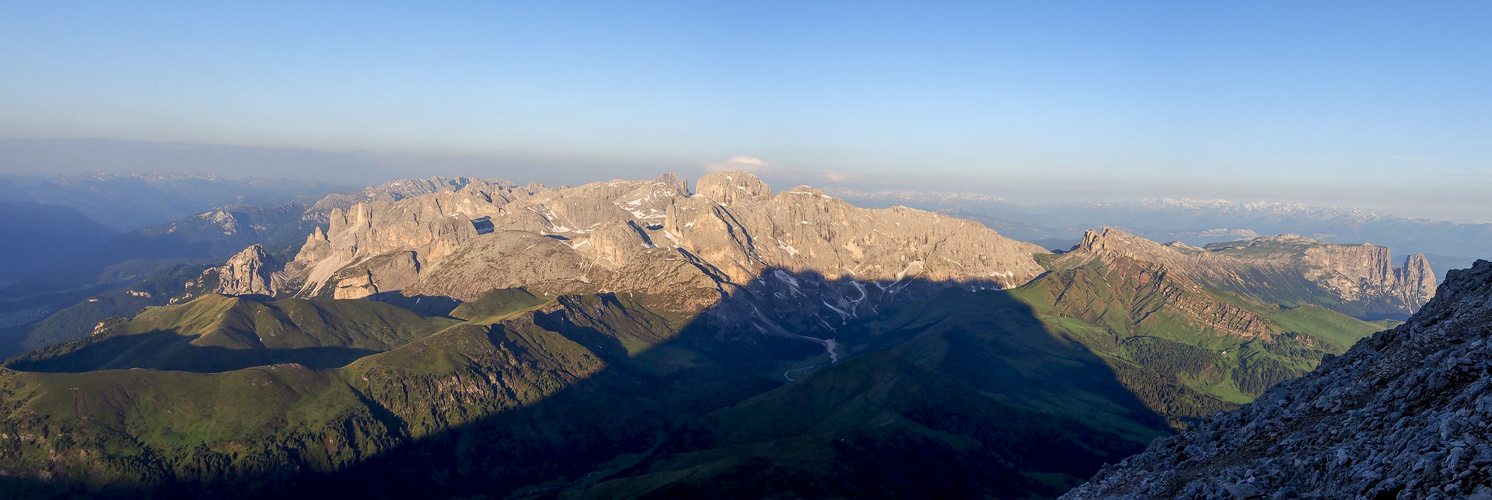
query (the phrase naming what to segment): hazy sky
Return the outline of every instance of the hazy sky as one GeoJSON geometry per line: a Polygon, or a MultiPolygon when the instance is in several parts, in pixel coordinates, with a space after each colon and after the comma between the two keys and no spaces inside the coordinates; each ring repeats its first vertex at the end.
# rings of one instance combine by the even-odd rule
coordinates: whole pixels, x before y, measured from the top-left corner
{"type": "Polygon", "coordinates": [[[1461,219],[1492,216],[1492,3],[1356,2],[978,2],[935,5],[807,2],[503,3],[253,2],[142,3],[0,2],[0,172],[138,171],[151,169],[368,181],[411,175],[490,175],[553,184],[652,175],[668,169],[689,177],[724,163],[761,170],[781,182],[986,192],[1018,201],[1156,196],[1346,204],[1406,215],[1461,219]]]}

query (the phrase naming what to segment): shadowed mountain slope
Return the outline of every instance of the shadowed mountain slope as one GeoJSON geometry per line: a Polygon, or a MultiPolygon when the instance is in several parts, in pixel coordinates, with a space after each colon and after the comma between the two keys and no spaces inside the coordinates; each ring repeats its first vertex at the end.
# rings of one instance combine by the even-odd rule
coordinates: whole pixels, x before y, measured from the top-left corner
{"type": "Polygon", "coordinates": [[[1155,441],[1146,452],[1104,469],[1087,484],[1063,498],[1215,498],[1231,495],[1245,499],[1268,494],[1288,498],[1453,498],[1482,498],[1491,495],[1492,443],[1487,443],[1488,411],[1492,406],[1492,345],[1487,341],[1492,325],[1492,262],[1478,261],[1472,269],[1451,271],[1432,301],[1401,326],[1378,333],[1298,379],[1284,382],[1243,408],[1216,416],[1178,436],[1155,441]]]}
{"type": "MultiPolygon", "coordinates": [[[[636,464],[675,464],[678,449],[727,454],[744,439],[775,441],[783,428],[767,427],[749,437],[675,437],[681,432],[720,424],[693,420],[784,384],[783,370],[796,370],[791,397],[826,402],[801,421],[817,421],[819,437],[772,452],[787,463],[813,459],[846,435],[857,445],[835,451],[821,470],[783,481],[784,491],[809,492],[833,478],[853,479],[874,494],[938,487],[932,468],[905,470],[895,484],[874,485],[903,457],[923,457],[985,478],[947,491],[1055,493],[1101,461],[1069,463],[1025,456],[1055,442],[1094,457],[1127,454],[1158,433],[1160,421],[1101,371],[1104,367],[1079,345],[1049,335],[1027,339],[1022,328],[1006,332],[1005,344],[1053,350],[1097,372],[1060,383],[1092,391],[1078,397],[1037,378],[1067,370],[1032,360],[998,379],[1013,386],[1046,386],[1050,394],[1015,406],[977,388],[996,380],[978,370],[990,358],[964,357],[961,349],[935,356],[924,347],[939,342],[977,342],[989,332],[941,330],[912,345],[914,325],[878,338],[879,326],[867,326],[862,337],[847,337],[837,365],[822,345],[803,339],[767,335],[752,343],[722,342],[701,315],[653,309],[654,298],[640,294],[567,295],[547,300],[510,290],[459,306],[451,314],[469,319],[416,319],[392,306],[365,301],[256,301],[215,295],[150,311],[92,338],[14,360],[0,376],[6,454],[0,466],[11,477],[51,477],[51,486],[16,484],[53,493],[76,491],[125,496],[259,495],[274,492],[353,491],[377,497],[582,490],[605,478],[628,477],[636,464]],[[289,339],[256,366],[234,369],[243,358],[213,357],[218,352],[258,352],[251,330],[271,344],[269,331],[367,351],[346,366],[316,366],[283,357],[305,349],[289,339]],[[144,369],[64,372],[187,359],[216,365],[188,367],[201,373],[144,369]],[[176,341],[175,348],[145,349],[169,322],[177,339],[220,339],[213,349],[176,341]],[[1064,401],[1058,397],[1083,398],[1104,414],[1056,418],[1064,401]],[[391,325],[389,337],[348,338],[348,330],[368,330],[370,325],[391,325]],[[902,416],[889,428],[874,406],[902,416]],[[1008,463],[1003,469],[980,472],[986,463],[1008,463]]],[[[935,301],[970,313],[1006,301],[1002,315],[1018,314],[1022,307],[999,292],[951,292],[935,301]]],[[[743,462],[731,473],[748,476],[758,470],[743,462]]],[[[1029,318],[1018,324],[1041,328],[1029,318]]]]}
{"type": "Polygon", "coordinates": [[[663,457],[622,473],[634,476],[610,480],[584,490],[584,498],[658,498],[701,497],[760,498],[772,496],[885,498],[930,497],[972,497],[1030,492],[1045,496],[1066,489],[1059,478],[1070,477],[1135,450],[1135,442],[1096,432],[1070,417],[1008,406],[984,395],[959,379],[924,368],[883,351],[856,357],[813,374],[801,381],[695,419],[652,454],[663,457]]]}
{"type": "Polygon", "coordinates": [[[99,224],[70,208],[31,202],[0,201],[0,237],[7,242],[0,250],[0,284],[5,284],[31,273],[41,267],[115,236],[117,231],[99,224]]]}

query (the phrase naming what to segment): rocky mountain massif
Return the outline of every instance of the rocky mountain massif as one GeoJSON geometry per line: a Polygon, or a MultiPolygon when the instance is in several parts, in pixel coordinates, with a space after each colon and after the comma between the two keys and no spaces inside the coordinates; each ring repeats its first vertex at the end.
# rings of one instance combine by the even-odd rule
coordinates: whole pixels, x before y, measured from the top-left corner
{"type": "MultiPolygon", "coordinates": [[[[325,227],[332,209],[349,207],[357,200],[391,200],[458,188],[469,180],[433,178],[390,182],[349,194],[339,194],[270,206],[236,205],[209,209],[184,218],[120,234],[79,222],[64,228],[35,226],[36,216],[0,229],[0,235],[26,242],[11,250],[24,254],[33,254],[32,264],[0,288],[0,356],[9,356],[45,345],[88,336],[99,321],[111,316],[132,315],[143,307],[165,305],[206,268],[223,264],[223,260],[251,245],[261,245],[270,259],[287,260],[294,255],[315,227],[325,227]]],[[[82,197],[88,192],[100,193],[98,198],[87,201],[125,208],[166,205],[175,210],[191,210],[191,206],[207,206],[214,199],[247,201],[262,200],[290,188],[311,189],[321,185],[248,180],[239,181],[158,174],[147,176],[100,176],[54,179],[47,190],[20,189],[4,196],[41,197],[59,188],[69,193],[83,190],[58,200],[82,197]],[[164,198],[150,203],[135,203],[134,197],[164,198]],[[238,190],[237,196],[223,193],[238,190]]]]}
{"type": "Polygon", "coordinates": [[[1299,234],[1316,240],[1338,243],[1370,242],[1408,254],[1423,254],[1436,269],[1446,270],[1468,267],[1476,258],[1492,250],[1492,223],[1485,221],[1458,222],[1397,216],[1350,207],[1305,205],[1301,203],[1257,202],[1242,203],[1223,200],[1204,200],[1152,198],[1120,203],[1069,203],[1040,217],[1022,217],[1013,219],[1051,227],[1091,226],[1099,223],[1130,228],[1137,234],[1162,241],[1179,240],[1198,245],[1272,234],[1299,234]]]}
{"type": "Polygon", "coordinates": [[[1488,439],[1492,416],[1492,306],[1492,262],[1482,260],[1467,270],[1451,271],[1435,298],[1403,325],[1376,334],[1300,378],[1283,383],[1237,411],[1219,414],[1175,437],[1157,440],[1146,452],[1105,468],[1088,484],[1066,494],[1067,498],[1492,498],[1492,443],[1488,439]]]}
{"type": "MultiPolygon", "coordinates": [[[[159,497],[298,495],[568,497],[672,497],[727,492],[740,497],[1055,496],[1160,435],[1250,399],[1382,328],[1323,307],[1348,302],[1336,288],[1302,297],[1213,288],[1253,277],[1308,282],[1305,251],[1209,251],[1234,274],[1218,277],[1176,255],[1198,252],[1105,231],[1072,253],[1053,254],[966,220],[904,208],[863,210],[804,186],[776,193],[747,172],[721,172],[698,180],[695,194],[676,176],[555,188],[473,179],[400,181],[352,195],[328,197],[296,220],[327,222],[303,233],[297,249],[251,245],[224,264],[198,273],[171,304],[93,323],[81,339],[37,349],[7,361],[0,378],[0,490],[13,495],[159,497]]],[[[1343,276],[1356,265],[1310,260],[1343,276]]],[[[1324,244],[1320,255],[1360,258],[1324,244]]]]}
{"type": "Polygon", "coordinates": [[[1295,235],[1261,237],[1198,248],[1176,242],[1161,245],[1112,228],[1105,228],[1099,231],[1088,231],[1074,250],[1074,254],[1116,253],[1140,260],[1157,263],[1211,288],[1228,291],[1268,303],[1291,305],[1313,303],[1359,318],[1390,317],[1403,320],[1434,296],[1436,278],[1424,256],[1419,254],[1408,256],[1401,267],[1391,267],[1388,248],[1369,244],[1349,245],[1330,244],[1295,235]]]}
{"type": "MultiPolygon", "coordinates": [[[[805,186],[776,194],[752,174],[736,171],[709,175],[698,181],[698,194],[690,195],[684,182],[670,174],[651,181],[614,181],[558,189],[471,180],[458,189],[392,201],[380,200],[331,210],[328,230],[314,232],[293,260],[282,263],[267,259],[263,249],[250,248],[192,286],[195,293],[262,294],[277,296],[349,298],[431,297],[469,301],[492,288],[524,286],[542,293],[597,292],[638,292],[676,297],[678,310],[696,310],[714,305],[724,296],[743,292],[756,297],[756,313],[727,312],[753,326],[787,336],[828,333],[838,324],[873,313],[876,305],[918,283],[934,282],[976,288],[1014,288],[1044,271],[1031,256],[1047,252],[1034,245],[1013,241],[975,223],[910,209],[864,210],[805,186]]],[[[912,287],[911,294],[926,297],[940,287],[912,287]]]]}
{"type": "Polygon", "coordinates": [[[1088,229],[1106,225],[1159,242],[1179,241],[1196,246],[1253,238],[1263,235],[1296,234],[1320,241],[1341,244],[1369,242],[1406,254],[1424,254],[1431,266],[1442,271],[1469,266],[1478,257],[1492,250],[1492,223],[1485,221],[1460,222],[1395,216],[1351,207],[1313,206],[1297,203],[1256,202],[1242,203],[1218,200],[1151,198],[1125,202],[1076,202],[1044,207],[1023,207],[998,198],[965,194],[895,191],[872,193],[835,189],[829,192],[860,206],[883,206],[900,204],[978,221],[1006,236],[1064,251],[1077,243],[1088,229]]]}

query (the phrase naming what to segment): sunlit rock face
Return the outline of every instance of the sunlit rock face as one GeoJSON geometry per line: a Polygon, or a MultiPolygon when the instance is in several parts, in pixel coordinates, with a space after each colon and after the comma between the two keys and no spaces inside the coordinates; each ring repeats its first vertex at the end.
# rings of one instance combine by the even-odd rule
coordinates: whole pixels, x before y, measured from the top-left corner
{"type": "MultiPolygon", "coordinates": [[[[1032,257],[1046,252],[1037,246],[1005,238],[976,222],[901,207],[879,210],[861,209],[806,186],[777,193],[750,172],[730,171],[708,175],[698,181],[698,194],[691,194],[685,181],[671,174],[640,181],[618,180],[557,188],[464,178],[397,181],[354,195],[340,195],[319,202],[328,230],[313,232],[291,262],[260,266],[271,295],[338,298],[440,296],[470,301],[490,289],[523,286],[548,294],[584,291],[645,292],[669,297],[677,310],[701,311],[734,292],[760,294],[755,311],[718,311],[717,315],[752,317],[740,324],[762,330],[785,331],[774,318],[806,313],[840,322],[874,313],[878,305],[901,296],[924,296],[942,287],[1011,288],[1026,283],[1044,270],[1032,257]]],[[[794,335],[831,330],[836,321],[816,321],[807,332],[794,330],[794,335]]],[[[216,293],[238,293],[243,287],[217,287],[216,293]]]]}
{"type": "Polygon", "coordinates": [[[911,276],[935,281],[986,282],[1007,288],[1021,285],[1044,271],[1030,256],[1046,252],[1038,246],[1005,238],[975,222],[901,207],[879,210],[860,209],[805,185],[772,196],[771,190],[748,172],[732,171],[708,175],[700,180],[700,195],[675,202],[663,227],[681,248],[694,252],[720,267],[734,280],[745,283],[766,268],[819,273],[829,279],[846,278],[871,282],[894,282],[911,276]]]}
{"type": "Polygon", "coordinates": [[[1208,287],[1230,291],[1271,303],[1312,303],[1358,317],[1406,317],[1430,300],[1435,294],[1435,275],[1422,254],[1410,255],[1399,268],[1391,266],[1389,248],[1368,244],[1347,245],[1326,243],[1294,235],[1261,237],[1198,248],[1178,243],[1159,244],[1113,228],[1089,231],[1076,248],[1062,259],[1072,261],[1109,256],[1120,256],[1161,264],[1208,287]]]}
{"type": "Polygon", "coordinates": [[[205,293],[221,293],[231,295],[244,295],[259,294],[272,296],[280,292],[283,286],[284,273],[280,272],[282,265],[266,252],[261,245],[254,245],[233,256],[222,266],[206,270],[200,277],[185,284],[186,289],[190,295],[195,296],[205,293]]]}

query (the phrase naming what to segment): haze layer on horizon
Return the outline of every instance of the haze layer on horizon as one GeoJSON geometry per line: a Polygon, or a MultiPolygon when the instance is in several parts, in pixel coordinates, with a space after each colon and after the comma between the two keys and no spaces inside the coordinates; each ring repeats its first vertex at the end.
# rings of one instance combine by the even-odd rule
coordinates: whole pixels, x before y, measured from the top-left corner
{"type": "Polygon", "coordinates": [[[774,183],[988,193],[1022,203],[1166,197],[1347,205],[1401,215],[1455,220],[1492,218],[1492,125],[1490,5],[1290,5],[950,4],[927,6],[856,4],[618,4],[406,6],[380,3],[234,6],[113,3],[8,4],[0,19],[0,77],[0,173],[60,173],[162,170],[370,184],[399,177],[466,174],[554,184],[650,177],[665,169],[690,177],[721,168],[753,169],[774,183]]]}

